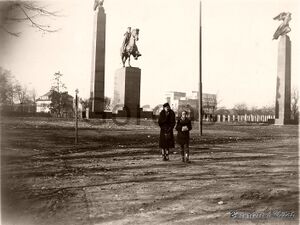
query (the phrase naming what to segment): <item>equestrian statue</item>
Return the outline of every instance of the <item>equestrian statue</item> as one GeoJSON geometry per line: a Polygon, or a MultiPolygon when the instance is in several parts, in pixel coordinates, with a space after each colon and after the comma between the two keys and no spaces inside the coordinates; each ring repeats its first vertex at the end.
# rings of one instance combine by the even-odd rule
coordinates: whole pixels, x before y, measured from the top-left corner
{"type": "Polygon", "coordinates": [[[131,27],[128,27],[126,32],[124,35],[124,37],[122,45],[120,52],[121,52],[121,58],[123,66],[124,67],[125,67],[125,63],[128,58],[128,63],[129,67],[131,67],[130,62],[130,57],[132,55],[136,61],[141,55],[135,42],[139,40],[139,29],[133,29],[131,32],[131,27]]]}

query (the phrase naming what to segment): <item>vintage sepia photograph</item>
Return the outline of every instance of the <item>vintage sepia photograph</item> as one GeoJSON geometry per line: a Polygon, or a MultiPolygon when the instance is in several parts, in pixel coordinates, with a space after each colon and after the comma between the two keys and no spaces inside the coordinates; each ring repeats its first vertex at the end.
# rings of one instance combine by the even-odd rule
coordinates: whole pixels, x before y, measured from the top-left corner
{"type": "Polygon", "coordinates": [[[299,156],[300,2],[295,0],[30,0],[0,0],[0,91],[1,225],[207,225],[257,224],[272,225],[299,225],[299,156]]]}

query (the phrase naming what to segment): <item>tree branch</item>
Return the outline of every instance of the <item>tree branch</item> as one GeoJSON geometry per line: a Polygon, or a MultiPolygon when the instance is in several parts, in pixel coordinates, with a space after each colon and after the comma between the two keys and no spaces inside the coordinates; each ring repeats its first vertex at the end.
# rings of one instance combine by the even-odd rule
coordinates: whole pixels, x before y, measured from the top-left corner
{"type": "Polygon", "coordinates": [[[27,22],[33,27],[43,32],[56,32],[61,29],[51,29],[50,25],[40,23],[36,18],[41,17],[55,17],[59,16],[57,11],[53,12],[47,10],[34,2],[26,1],[8,1],[1,5],[0,11],[0,15],[2,22],[0,25],[0,29],[9,34],[16,37],[20,36],[20,32],[12,31],[14,24],[17,23],[27,22]]]}
{"type": "Polygon", "coordinates": [[[23,8],[23,7],[19,5],[19,7],[22,11],[26,17],[30,21],[32,25],[36,27],[40,30],[47,32],[57,32],[58,30],[59,29],[55,30],[46,29],[43,27],[50,27],[48,26],[39,24],[33,21],[32,19],[23,8]]]}
{"type": "MultiPolygon", "coordinates": [[[[24,21],[29,20],[28,17],[21,18],[7,17],[6,20],[11,21],[23,22],[24,21]]],[[[32,18],[36,18],[36,17],[40,16],[40,14],[36,14],[32,16],[30,16],[31,20],[32,18]]]]}
{"type": "Polygon", "coordinates": [[[31,11],[36,11],[40,13],[40,15],[49,16],[53,16],[57,17],[58,15],[57,13],[59,12],[51,12],[47,10],[46,9],[41,7],[36,7],[32,5],[34,4],[29,3],[31,4],[27,3],[25,3],[23,4],[24,8],[25,8],[31,11]]]}
{"type": "Polygon", "coordinates": [[[21,32],[12,32],[8,30],[8,29],[3,26],[0,26],[0,29],[4,30],[5,32],[13,36],[18,37],[20,36],[21,32]]]}

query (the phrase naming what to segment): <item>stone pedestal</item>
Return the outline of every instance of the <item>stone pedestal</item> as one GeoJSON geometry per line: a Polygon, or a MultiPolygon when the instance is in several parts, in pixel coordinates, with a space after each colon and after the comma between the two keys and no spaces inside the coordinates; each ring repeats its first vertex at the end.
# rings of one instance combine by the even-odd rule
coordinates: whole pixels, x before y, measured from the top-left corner
{"type": "Polygon", "coordinates": [[[123,105],[124,106],[123,110],[127,112],[126,113],[127,117],[139,117],[140,111],[140,93],[141,73],[141,69],[134,67],[126,67],[120,69],[116,71],[114,79],[114,93],[113,106],[119,105],[123,105]]]}
{"type": "Polygon", "coordinates": [[[95,11],[94,20],[93,54],[92,59],[92,64],[91,85],[90,90],[91,112],[93,114],[95,114],[104,112],[104,95],[105,73],[105,46],[106,24],[106,15],[103,7],[99,7],[97,11],[95,11]]]}
{"type": "Polygon", "coordinates": [[[280,37],[278,48],[278,56],[277,79],[276,96],[275,113],[275,125],[281,125],[287,124],[290,122],[291,108],[291,42],[289,36],[285,35],[280,37]]]}

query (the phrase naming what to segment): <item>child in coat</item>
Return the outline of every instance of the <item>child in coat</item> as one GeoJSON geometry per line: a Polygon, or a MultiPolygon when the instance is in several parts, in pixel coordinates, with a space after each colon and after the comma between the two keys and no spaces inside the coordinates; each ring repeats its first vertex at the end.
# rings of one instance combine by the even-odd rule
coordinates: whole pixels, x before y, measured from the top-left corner
{"type": "Polygon", "coordinates": [[[184,110],[181,114],[181,116],[178,120],[175,128],[178,132],[177,137],[177,142],[180,146],[181,147],[181,151],[182,161],[185,162],[190,163],[189,156],[189,144],[190,136],[189,132],[192,128],[191,121],[188,117],[187,119],[187,112],[185,111],[184,110]]]}

